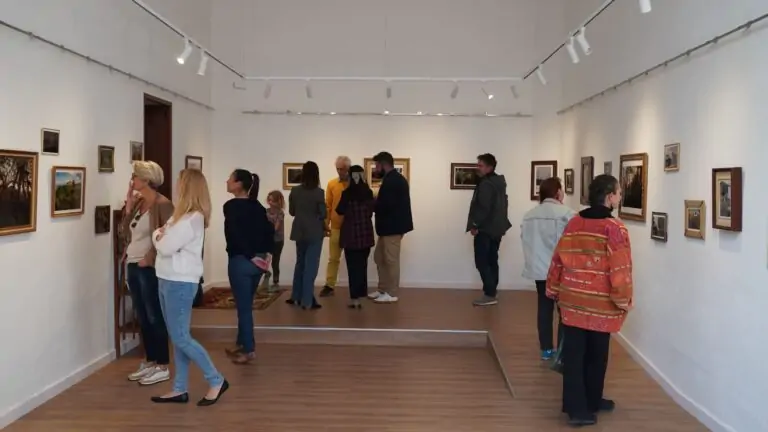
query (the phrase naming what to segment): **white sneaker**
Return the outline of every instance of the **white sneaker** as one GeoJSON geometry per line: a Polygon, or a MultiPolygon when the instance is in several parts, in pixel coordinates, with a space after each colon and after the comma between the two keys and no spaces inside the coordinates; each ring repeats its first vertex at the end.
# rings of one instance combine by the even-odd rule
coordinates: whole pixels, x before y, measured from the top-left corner
{"type": "Polygon", "coordinates": [[[170,376],[169,370],[167,368],[163,369],[157,366],[155,366],[151,371],[138,381],[140,385],[146,386],[169,380],[170,376]]]}
{"type": "Polygon", "coordinates": [[[375,299],[382,295],[383,294],[382,292],[378,290],[368,294],[367,297],[370,299],[375,299]]]}
{"type": "Polygon", "coordinates": [[[392,296],[390,294],[386,293],[382,293],[372,300],[376,303],[394,303],[398,301],[398,297],[392,296]]]}
{"type": "Polygon", "coordinates": [[[133,381],[138,381],[148,374],[154,371],[155,365],[150,363],[142,362],[137,370],[128,376],[128,380],[133,381]]]}

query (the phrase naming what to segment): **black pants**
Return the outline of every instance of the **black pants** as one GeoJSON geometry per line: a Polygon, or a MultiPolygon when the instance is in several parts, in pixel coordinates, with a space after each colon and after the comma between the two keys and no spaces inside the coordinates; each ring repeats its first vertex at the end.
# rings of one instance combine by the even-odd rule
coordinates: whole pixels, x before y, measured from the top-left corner
{"type": "Polygon", "coordinates": [[[354,300],[360,298],[367,296],[368,290],[367,272],[368,260],[370,253],[370,248],[360,249],[351,249],[345,248],[344,251],[348,274],[350,298],[354,300]]]}
{"type": "MultiPolygon", "coordinates": [[[[537,325],[539,341],[541,351],[554,349],[553,338],[553,328],[554,312],[556,308],[556,302],[546,296],[546,281],[538,279],[535,283],[538,296],[537,325]]],[[[558,328],[558,335],[562,334],[562,322],[560,318],[558,328]]]]}
{"type": "Polygon", "coordinates": [[[139,322],[141,336],[145,351],[147,361],[163,365],[169,365],[169,346],[167,330],[160,303],[159,294],[159,286],[154,267],[139,267],[138,263],[128,263],[127,268],[127,281],[132,300],[132,304],[139,322]]]}
{"type": "Polygon", "coordinates": [[[499,250],[501,241],[501,237],[495,238],[485,233],[479,232],[474,238],[474,252],[475,264],[483,283],[483,291],[486,296],[495,298],[497,294],[497,290],[499,282],[499,250]]]}
{"type": "Polygon", "coordinates": [[[284,241],[274,241],[274,248],[272,254],[272,278],[273,284],[278,284],[280,277],[280,259],[281,255],[284,245],[284,241]]]}
{"type": "Polygon", "coordinates": [[[604,384],[609,355],[610,333],[599,332],[563,325],[564,336],[563,347],[563,411],[573,417],[583,417],[597,412],[603,397],[604,384]]]}

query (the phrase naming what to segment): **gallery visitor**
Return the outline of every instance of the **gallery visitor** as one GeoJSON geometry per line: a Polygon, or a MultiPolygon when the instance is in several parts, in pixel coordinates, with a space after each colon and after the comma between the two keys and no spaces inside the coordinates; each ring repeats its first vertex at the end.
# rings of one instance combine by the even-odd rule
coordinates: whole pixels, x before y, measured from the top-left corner
{"type": "Polygon", "coordinates": [[[335,211],[345,219],[340,231],[340,244],[344,251],[348,273],[350,302],[349,308],[358,309],[362,307],[359,299],[367,297],[368,291],[367,271],[370,251],[374,244],[374,237],[372,217],[373,216],[374,200],[373,192],[365,180],[365,175],[363,167],[356,165],[350,168],[350,184],[343,192],[335,211]]]}
{"type": "Polygon", "coordinates": [[[553,325],[555,306],[555,302],[546,296],[546,279],[554,251],[566,226],[576,212],[563,204],[564,192],[559,178],[553,177],[544,180],[539,187],[540,204],[527,212],[524,216],[521,226],[521,236],[524,259],[524,268],[522,276],[527,279],[535,281],[537,296],[537,327],[542,360],[550,360],[554,355],[553,332],[553,325]]]}
{"type": "Polygon", "coordinates": [[[378,274],[378,290],[367,295],[377,303],[393,303],[398,301],[398,293],[400,281],[400,257],[401,245],[404,235],[413,230],[413,224],[409,185],[407,180],[394,166],[394,158],[389,152],[380,152],[373,158],[377,175],[382,179],[375,203],[375,228],[378,239],[374,252],[374,260],[377,266],[378,274]]]}
{"type": "Polygon", "coordinates": [[[262,287],[267,288],[268,293],[272,293],[279,292],[280,268],[280,260],[284,244],[284,231],[285,201],[284,196],[280,190],[273,190],[267,194],[267,216],[269,221],[273,224],[275,232],[271,264],[272,271],[265,274],[263,281],[262,287]],[[272,278],[272,286],[269,285],[270,278],[272,278]]]}
{"type": "Polygon", "coordinates": [[[632,260],[629,236],[624,223],[612,217],[612,210],[618,207],[621,200],[622,191],[615,177],[603,174],[596,177],[589,186],[589,207],[572,218],[566,227],[553,255],[547,279],[547,296],[556,300],[561,314],[564,334],[562,351],[563,361],[563,382],[562,409],[569,417],[569,424],[573,426],[591,425],[597,423],[597,413],[611,411],[615,408],[614,402],[603,397],[604,383],[608,362],[611,333],[619,332],[633,302],[632,260]]]}
{"type": "Polygon", "coordinates": [[[325,192],[326,200],[326,208],[327,214],[325,222],[326,228],[326,233],[329,238],[329,259],[326,272],[326,281],[324,286],[320,293],[320,297],[324,297],[333,295],[337,280],[342,250],[339,244],[340,231],[344,218],[336,212],[343,191],[349,184],[349,172],[351,161],[349,157],[345,156],[338,156],[334,165],[339,176],[329,181],[325,192]]]}
{"type": "Polygon", "coordinates": [[[238,327],[236,342],[234,347],[225,349],[226,353],[235,364],[247,364],[255,358],[255,345],[253,327],[253,302],[256,288],[263,274],[267,269],[263,264],[273,250],[275,232],[273,224],[268,220],[267,211],[257,198],[259,186],[259,176],[244,169],[235,169],[226,181],[227,192],[235,196],[224,204],[224,228],[228,258],[228,276],[237,311],[238,327]]]}
{"type": "Polygon", "coordinates": [[[166,224],[153,233],[152,239],[157,251],[156,269],[159,280],[159,291],[163,314],[174,349],[174,377],[172,390],[163,396],[151,397],[154,403],[187,403],[189,399],[187,389],[190,363],[195,363],[201,370],[209,388],[205,396],[197,402],[198,407],[214,405],[229,387],[228,383],[215,367],[206,351],[190,334],[191,311],[194,298],[197,292],[199,281],[203,274],[203,261],[202,256],[205,230],[209,225],[211,210],[211,202],[207,182],[202,172],[197,169],[184,169],[180,174],[177,184],[177,193],[178,199],[173,214],[166,224]]]}
{"type": "Polygon", "coordinates": [[[169,380],[171,375],[168,370],[169,358],[169,348],[167,330],[162,316],[155,265],[157,252],[152,242],[152,232],[166,223],[173,213],[174,209],[172,202],[157,191],[164,181],[163,169],[156,162],[146,161],[135,161],[133,165],[132,175],[129,184],[122,218],[118,231],[124,261],[126,265],[126,276],[133,307],[139,323],[140,333],[145,352],[145,358],[136,371],[130,374],[128,379],[143,385],[150,385],[169,380]]]}
{"type": "Polygon", "coordinates": [[[321,308],[314,295],[314,284],[318,273],[323,241],[325,234],[325,221],[327,213],[324,192],[319,186],[319,168],[315,162],[309,161],[302,166],[301,184],[292,188],[289,197],[289,214],[294,217],[292,224],[290,239],[296,243],[296,259],[291,298],[286,302],[300,306],[305,310],[321,308]]]}
{"type": "Polygon", "coordinates": [[[477,156],[477,173],[480,178],[475,188],[471,201],[466,229],[473,237],[474,255],[475,265],[480,275],[483,285],[483,295],[472,303],[476,306],[488,306],[498,304],[497,293],[499,281],[499,251],[502,238],[511,226],[508,216],[508,200],[506,190],[507,184],[504,176],[496,173],[497,160],[490,152],[477,156]]]}

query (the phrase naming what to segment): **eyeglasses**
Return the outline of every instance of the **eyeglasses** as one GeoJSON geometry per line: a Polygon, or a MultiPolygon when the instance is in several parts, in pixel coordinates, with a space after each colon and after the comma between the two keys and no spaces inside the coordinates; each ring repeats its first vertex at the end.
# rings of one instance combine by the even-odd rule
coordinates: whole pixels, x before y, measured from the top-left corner
{"type": "Polygon", "coordinates": [[[143,214],[140,210],[136,215],[131,225],[131,228],[135,228],[140,220],[143,214]]]}

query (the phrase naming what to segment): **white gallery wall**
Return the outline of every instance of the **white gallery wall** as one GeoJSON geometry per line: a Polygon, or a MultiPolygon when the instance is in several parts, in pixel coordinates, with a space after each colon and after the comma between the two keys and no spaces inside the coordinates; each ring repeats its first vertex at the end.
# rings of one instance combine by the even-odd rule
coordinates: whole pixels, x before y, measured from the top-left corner
{"type": "MultiPolygon", "coordinates": [[[[764,367],[768,304],[767,221],[763,186],[768,181],[766,144],[768,109],[768,61],[763,53],[768,42],[768,26],[760,24],[747,31],[597,99],[561,116],[562,160],[578,171],[581,156],[595,156],[595,173],[602,172],[603,161],[611,161],[617,175],[620,154],[648,153],[648,219],[646,223],[626,221],[632,240],[635,273],[635,309],[630,315],[622,334],[642,363],[680,403],[715,431],[768,431],[768,415],[763,406],[768,397],[768,376],[764,367]],[[744,213],[742,234],[711,229],[711,169],[722,167],[743,167],[744,177],[744,213]],[[685,199],[706,201],[706,241],[683,236],[685,199]],[[669,241],[663,244],[649,239],[651,211],[669,213],[669,241]],[[681,142],[680,172],[663,172],[663,145],[681,142]]],[[[564,65],[563,107],[583,99],[732,28],[768,12],[766,1],[675,0],[653,2],[653,12],[640,16],[636,2],[618,2],[588,28],[587,35],[594,52],[577,65],[564,65]]],[[[569,2],[565,20],[575,25],[602,2],[596,1],[569,2]]],[[[571,205],[578,205],[578,185],[575,195],[569,198],[571,205]]]]}
{"type": "MultiPolygon", "coordinates": [[[[110,360],[114,356],[113,327],[112,235],[94,235],[94,206],[107,205],[120,209],[130,177],[129,141],[143,141],[143,96],[145,92],[173,102],[173,170],[182,169],[187,153],[210,159],[211,113],[207,109],[118,74],[0,26],[0,148],[40,152],[40,128],[60,129],[60,155],[39,157],[36,232],[0,237],[0,290],[3,300],[0,304],[0,384],[0,428],[110,360]],[[50,219],[51,166],[83,166],[87,168],[85,210],[83,216],[50,219]],[[115,173],[99,174],[97,168],[97,146],[115,146],[115,173]]],[[[0,2],[0,19],[199,101],[210,104],[210,77],[198,77],[195,56],[184,69],[174,61],[184,43],[130,2],[118,0],[18,0],[0,2]]],[[[153,1],[174,15],[178,23],[203,43],[210,41],[210,3],[206,0],[179,2],[153,1]]]]}

